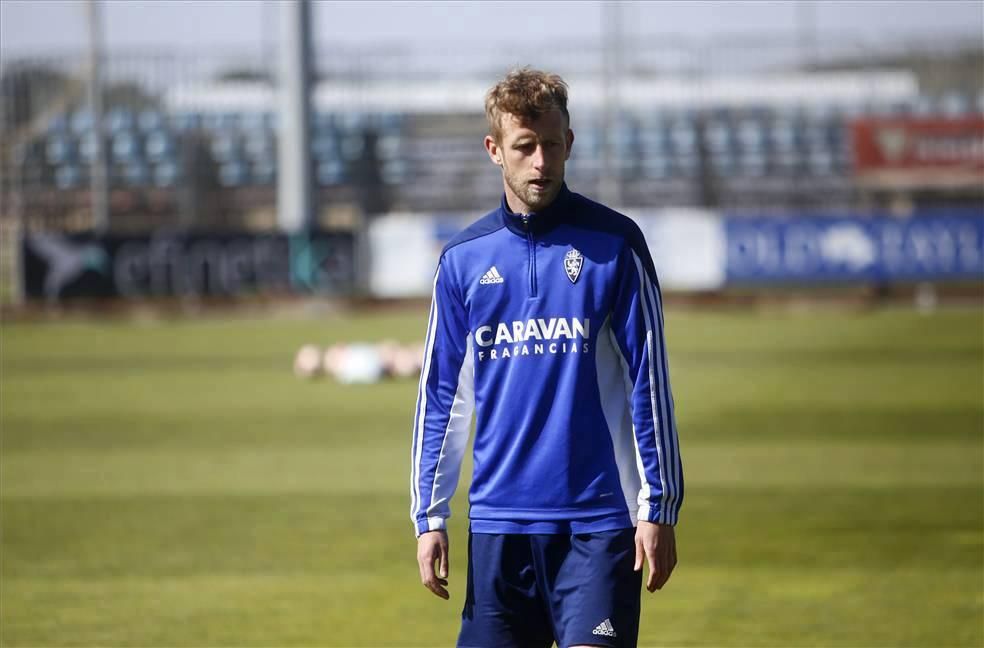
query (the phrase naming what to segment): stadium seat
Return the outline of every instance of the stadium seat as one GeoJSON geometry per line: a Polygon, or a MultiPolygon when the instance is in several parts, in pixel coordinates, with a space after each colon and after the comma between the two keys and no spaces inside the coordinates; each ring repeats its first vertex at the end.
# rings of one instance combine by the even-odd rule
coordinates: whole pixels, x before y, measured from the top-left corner
{"type": "Polygon", "coordinates": [[[319,162],[338,161],[341,159],[340,148],[338,138],[326,130],[318,132],[311,143],[312,156],[319,162]]]}
{"type": "Polygon", "coordinates": [[[222,132],[235,131],[240,129],[240,122],[241,114],[233,112],[207,112],[202,114],[201,119],[201,128],[207,131],[218,132],[222,132]]]}
{"type": "Polygon", "coordinates": [[[403,147],[403,140],[398,134],[390,134],[379,137],[376,147],[379,158],[385,160],[390,160],[398,158],[401,155],[403,147]]]}
{"type": "Polygon", "coordinates": [[[123,108],[113,108],[106,113],[103,122],[107,132],[111,135],[121,132],[132,130],[135,126],[135,119],[133,114],[129,109],[123,108]]]}
{"type": "Polygon", "coordinates": [[[665,180],[672,176],[672,166],[668,158],[658,155],[651,155],[643,158],[640,166],[641,174],[644,179],[665,180]]]}
{"type": "Polygon", "coordinates": [[[200,114],[192,112],[182,112],[174,114],[171,120],[173,127],[176,131],[181,132],[200,129],[202,122],[200,114]]]}
{"type": "Polygon", "coordinates": [[[148,185],[150,178],[150,171],[147,165],[141,161],[132,161],[122,166],[122,178],[125,185],[132,187],[138,187],[148,185]]]}
{"type": "Polygon", "coordinates": [[[254,161],[276,160],[276,141],[272,132],[262,127],[260,129],[247,131],[244,136],[243,148],[246,156],[254,161]]]}
{"type": "Polygon", "coordinates": [[[340,150],[342,158],[349,161],[358,159],[364,154],[365,148],[365,140],[361,134],[349,134],[342,137],[340,144],[340,150]]]}
{"type": "Polygon", "coordinates": [[[148,132],[144,141],[144,154],[146,159],[153,162],[161,162],[161,161],[174,158],[176,152],[176,148],[174,136],[166,130],[161,129],[148,132]]]}
{"type": "Polygon", "coordinates": [[[769,173],[769,168],[768,159],[763,151],[754,151],[750,150],[742,153],[738,160],[736,167],[736,174],[748,178],[759,178],[766,177],[769,173]]]}
{"type": "Polygon", "coordinates": [[[383,183],[389,185],[400,185],[409,180],[409,166],[405,161],[393,159],[385,161],[380,168],[380,173],[383,183]]]}
{"type": "Polygon", "coordinates": [[[54,173],[54,179],[55,185],[58,189],[65,190],[75,189],[81,187],[83,183],[83,174],[81,169],[78,165],[70,164],[57,166],[54,173]]]}
{"type": "Polygon", "coordinates": [[[177,164],[171,161],[163,161],[154,165],[151,172],[153,184],[158,187],[167,188],[175,186],[179,178],[179,168],[177,164]]]}
{"type": "Polygon", "coordinates": [[[69,120],[67,116],[63,114],[58,114],[51,118],[48,122],[45,130],[49,133],[63,133],[69,131],[69,120]]]}
{"type": "Polygon", "coordinates": [[[231,130],[222,130],[217,132],[213,133],[210,143],[210,149],[212,154],[216,161],[223,163],[237,161],[242,157],[242,152],[241,145],[237,133],[231,130]]]}
{"type": "Polygon", "coordinates": [[[950,91],[941,96],[938,103],[938,109],[939,113],[946,117],[952,118],[966,116],[972,112],[972,103],[966,95],[955,91],[950,91]]]}
{"type": "Polygon", "coordinates": [[[345,181],[346,175],[344,166],[340,161],[334,160],[335,161],[320,162],[316,164],[316,169],[315,174],[318,186],[328,186],[341,184],[345,181]]]}
{"type": "Polygon", "coordinates": [[[86,110],[78,110],[73,112],[69,119],[70,127],[73,132],[77,134],[82,134],[91,131],[93,127],[93,120],[90,112],[86,110]]]}
{"type": "Polygon", "coordinates": [[[140,112],[137,119],[137,124],[140,131],[145,133],[150,132],[157,131],[165,127],[165,121],[163,115],[159,112],[155,110],[145,110],[140,112]]]}
{"type": "Polygon", "coordinates": [[[234,160],[222,163],[219,167],[219,181],[222,186],[227,187],[239,187],[248,184],[249,180],[249,169],[245,162],[238,160],[234,160]]]}
{"type": "Polygon", "coordinates": [[[87,163],[91,163],[95,160],[97,140],[96,134],[92,131],[81,133],[78,144],[78,150],[80,161],[87,163]]]}
{"type": "Polygon", "coordinates": [[[704,133],[704,138],[708,151],[714,155],[726,155],[733,152],[731,126],[727,121],[720,120],[716,119],[709,122],[706,127],[704,133]]]}
{"type": "Polygon", "coordinates": [[[58,133],[49,135],[46,139],[45,150],[45,158],[49,164],[55,165],[71,163],[75,161],[76,155],[75,142],[71,136],[67,133],[58,133]]]}
{"type": "Polygon", "coordinates": [[[693,122],[687,119],[679,119],[674,121],[669,134],[673,153],[676,155],[687,156],[696,154],[697,146],[696,130],[693,122]]]}
{"type": "Polygon", "coordinates": [[[142,148],[140,140],[135,131],[118,131],[112,136],[111,145],[111,154],[113,162],[124,163],[129,163],[137,161],[141,158],[142,148]]]}
{"type": "Polygon", "coordinates": [[[253,184],[262,185],[270,185],[274,183],[276,179],[276,169],[275,158],[252,162],[250,166],[250,173],[253,184]]]}

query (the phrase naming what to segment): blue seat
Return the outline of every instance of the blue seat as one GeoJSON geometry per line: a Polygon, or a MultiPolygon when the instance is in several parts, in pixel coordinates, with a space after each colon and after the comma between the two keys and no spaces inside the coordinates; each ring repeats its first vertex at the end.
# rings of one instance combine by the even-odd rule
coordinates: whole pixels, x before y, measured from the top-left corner
{"type": "Polygon", "coordinates": [[[73,112],[69,119],[70,129],[77,134],[82,134],[91,131],[94,124],[91,113],[87,110],[78,110],[73,112]]]}
{"type": "Polygon", "coordinates": [[[218,162],[230,162],[242,157],[242,147],[237,133],[230,130],[223,130],[218,132],[214,133],[210,141],[210,149],[213,156],[218,162]]]}
{"type": "Polygon", "coordinates": [[[690,120],[681,119],[674,121],[669,134],[670,141],[674,154],[683,155],[692,155],[696,153],[697,147],[697,141],[696,130],[693,123],[690,120]]]}
{"type": "Polygon", "coordinates": [[[968,97],[962,93],[957,91],[950,91],[943,94],[940,98],[938,104],[939,113],[949,118],[959,117],[963,117],[972,113],[972,103],[968,97]]]}
{"type": "Polygon", "coordinates": [[[264,128],[253,131],[247,131],[244,137],[243,148],[247,157],[255,161],[271,159],[276,157],[276,141],[272,132],[264,128]]]}
{"type": "Polygon", "coordinates": [[[95,159],[96,155],[97,137],[93,131],[84,132],[79,138],[78,145],[78,151],[80,160],[86,163],[92,163],[95,159]]]}
{"type": "Polygon", "coordinates": [[[173,187],[177,183],[179,176],[179,167],[174,161],[164,161],[156,164],[152,167],[152,181],[155,186],[163,188],[173,187]]]}
{"type": "Polygon", "coordinates": [[[142,132],[147,133],[157,131],[166,127],[164,116],[156,110],[145,110],[140,112],[137,118],[138,129],[142,132]]]}
{"type": "Polygon", "coordinates": [[[253,184],[264,185],[268,185],[273,184],[276,179],[276,165],[272,159],[254,161],[251,165],[251,176],[253,184]]]}
{"type": "Polygon", "coordinates": [[[45,130],[49,133],[66,133],[69,129],[69,120],[67,116],[63,114],[58,114],[51,118],[48,122],[45,130]]]}
{"type": "Polygon", "coordinates": [[[74,139],[67,133],[50,134],[46,139],[45,150],[45,157],[48,163],[55,165],[73,163],[76,159],[76,148],[74,139]]]}
{"type": "Polygon", "coordinates": [[[409,181],[409,166],[404,160],[392,159],[384,162],[381,166],[380,172],[382,181],[388,185],[399,185],[409,181]]]}
{"type": "Polygon", "coordinates": [[[311,142],[311,148],[312,156],[320,162],[329,161],[337,161],[341,159],[340,144],[339,139],[327,131],[321,131],[315,135],[311,142]]]}
{"type": "Polygon", "coordinates": [[[135,119],[133,114],[129,109],[123,108],[113,108],[107,112],[104,116],[103,122],[107,132],[112,135],[120,132],[132,130],[135,126],[135,119]]]}
{"type": "Polygon", "coordinates": [[[769,168],[768,159],[763,151],[746,151],[738,158],[736,168],[736,174],[743,177],[754,178],[761,178],[769,175],[769,168]]]}
{"type": "Polygon", "coordinates": [[[141,161],[134,161],[123,165],[122,170],[123,183],[128,186],[137,187],[148,185],[151,178],[150,171],[147,165],[141,161]]]}
{"type": "Polygon", "coordinates": [[[764,154],[768,147],[767,128],[764,122],[759,119],[752,118],[748,118],[740,121],[737,125],[735,131],[735,137],[738,149],[742,154],[747,153],[764,154]]]}
{"type": "Polygon", "coordinates": [[[339,161],[330,161],[317,163],[315,174],[317,182],[320,186],[328,186],[340,184],[344,182],[346,177],[345,166],[339,161]]]}
{"type": "Polygon", "coordinates": [[[238,122],[237,127],[243,131],[245,136],[248,137],[254,132],[267,130],[268,126],[265,120],[266,113],[258,111],[249,111],[241,114],[238,122]]]}
{"type": "Polygon", "coordinates": [[[171,120],[174,129],[179,132],[201,129],[202,119],[200,114],[193,112],[181,112],[174,115],[171,120]]]}
{"type": "Polygon", "coordinates": [[[672,177],[672,166],[668,158],[660,155],[652,155],[644,158],[641,162],[641,171],[642,177],[647,179],[664,180],[672,177]]]}
{"type": "Polygon", "coordinates": [[[343,159],[348,160],[354,160],[362,156],[365,149],[365,141],[361,134],[352,134],[342,137],[340,144],[340,152],[343,159]]]}
{"type": "Polygon", "coordinates": [[[201,128],[207,131],[219,132],[220,131],[232,131],[240,129],[240,116],[238,113],[226,112],[207,112],[202,114],[201,119],[201,128]]]}
{"type": "Polygon", "coordinates": [[[240,160],[235,160],[223,163],[219,167],[219,181],[222,186],[227,187],[238,187],[248,184],[249,180],[249,169],[246,163],[240,160]]]}
{"type": "Polygon", "coordinates": [[[730,122],[719,120],[711,120],[707,125],[704,132],[704,137],[707,148],[712,154],[722,155],[730,153],[734,150],[731,126],[730,122]]]}
{"type": "Polygon", "coordinates": [[[716,175],[722,177],[730,177],[738,174],[738,159],[734,154],[728,151],[724,151],[716,154],[712,154],[710,158],[711,167],[716,175]]]}
{"type": "Polygon", "coordinates": [[[142,158],[142,144],[136,132],[125,130],[116,132],[112,137],[111,144],[112,161],[120,163],[129,163],[137,161],[142,158]]]}
{"type": "Polygon", "coordinates": [[[159,129],[148,132],[144,140],[144,155],[147,160],[154,162],[158,162],[169,159],[173,159],[176,153],[176,144],[174,136],[169,132],[163,129],[159,129]]]}
{"type": "Polygon", "coordinates": [[[66,164],[57,166],[54,173],[54,181],[57,188],[62,190],[66,190],[78,188],[82,185],[84,180],[82,170],[78,165],[70,164],[66,164]]]}
{"type": "Polygon", "coordinates": [[[391,160],[399,158],[402,154],[403,148],[403,140],[399,135],[393,134],[380,136],[376,143],[377,154],[381,160],[391,160]]]}

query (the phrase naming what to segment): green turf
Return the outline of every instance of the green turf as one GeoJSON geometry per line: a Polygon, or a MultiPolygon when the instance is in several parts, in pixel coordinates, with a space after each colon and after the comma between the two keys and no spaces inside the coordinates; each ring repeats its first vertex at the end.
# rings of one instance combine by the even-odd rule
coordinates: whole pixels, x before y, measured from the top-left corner
{"type": "MultiPolygon", "coordinates": [[[[0,366],[0,491],[0,645],[18,646],[453,646],[464,583],[465,499],[458,495],[452,529],[452,601],[443,603],[418,583],[408,506],[409,431],[416,386],[412,380],[364,388],[300,382],[289,372],[293,352],[301,343],[396,337],[408,342],[423,334],[425,312],[302,320],[161,323],[71,323],[3,326],[0,366]]],[[[859,313],[668,313],[670,352],[688,491],[678,531],[680,565],[665,590],[644,597],[641,645],[725,646],[984,646],[984,317],[978,312],[943,312],[929,317],[898,310],[859,313]]]]}

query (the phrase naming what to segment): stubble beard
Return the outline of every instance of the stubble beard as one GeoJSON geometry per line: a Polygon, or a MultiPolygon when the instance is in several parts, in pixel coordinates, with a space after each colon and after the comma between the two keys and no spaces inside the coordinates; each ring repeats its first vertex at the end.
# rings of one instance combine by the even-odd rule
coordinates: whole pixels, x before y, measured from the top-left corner
{"type": "Polygon", "coordinates": [[[507,168],[503,167],[503,176],[506,184],[513,193],[516,196],[528,207],[529,211],[534,212],[539,211],[546,207],[555,199],[559,192],[562,181],[554,181],[551,185],[549,193],[544,193],[536,192],[523,180],[510,172],[507,168]]]}

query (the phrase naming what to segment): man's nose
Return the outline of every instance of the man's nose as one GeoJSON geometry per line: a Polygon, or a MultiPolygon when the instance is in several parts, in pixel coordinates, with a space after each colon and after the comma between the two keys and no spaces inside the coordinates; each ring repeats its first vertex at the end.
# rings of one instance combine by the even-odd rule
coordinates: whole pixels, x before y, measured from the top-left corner
{"type": "Polygon", "coordinates": [[[532,162],[533,166],[537,169],[541,169],[545,166],[546,158],[544,149],[542,145],[538,145],[535,150],[532,157],[532,162]]]}

